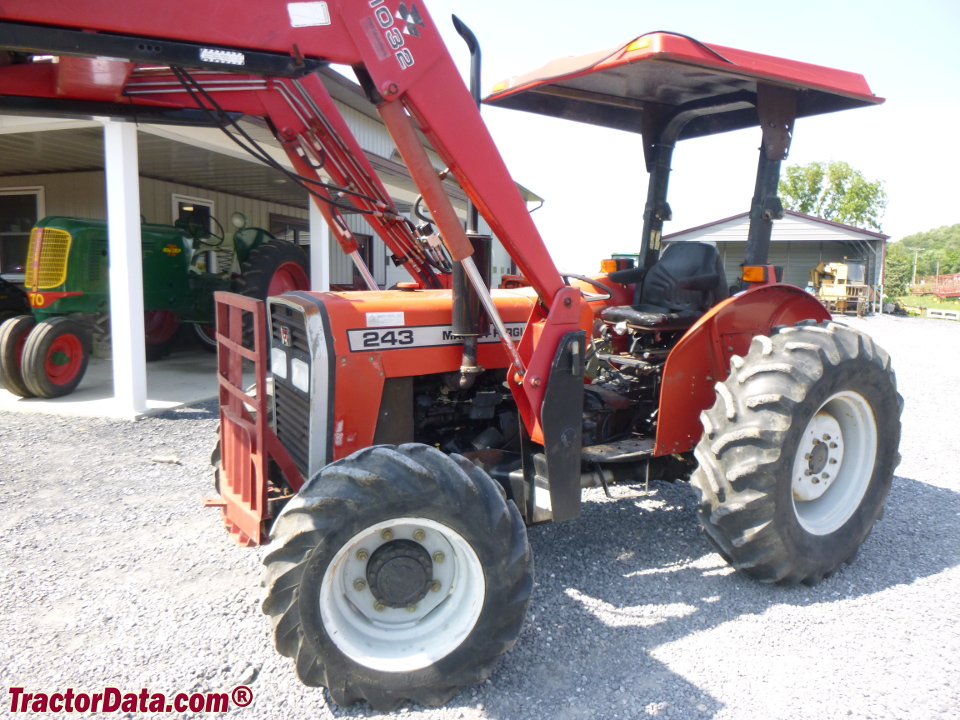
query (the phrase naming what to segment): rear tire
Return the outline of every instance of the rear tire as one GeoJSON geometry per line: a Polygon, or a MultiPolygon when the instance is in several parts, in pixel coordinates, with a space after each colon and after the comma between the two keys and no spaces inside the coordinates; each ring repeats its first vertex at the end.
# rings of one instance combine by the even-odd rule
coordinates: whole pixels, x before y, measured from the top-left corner
{"type": "Polygon", "coordinates": [[[22,315],[5,320],[0,327],[0,382],[11,394],[24,398],[35,397],[24,382],[22,370],[23,350],[28,336],[37,323],[32,315],[22,315]]]}
{"type": "MultiPolygon", "coordinates": [[[[269,297],[296,290],[310,290],[309,266],[305,253],[297,246],[292,243],[284,241],[269,241],[260,245],[250,252],[246,261],[242,264],[240,277],[237,281],[236,292],[242,295],[264,301],[269,297]]],[[[244,344],[252,348],[252,324],[249,313],[244,313],[244,344]]]]}
{"type": "Polygon", "coordinates": [[[882,512],[899,456],[901,401],[888,354],[855,329],[829,322],[806,321],[768,337],[755,337],[745,358],[734,357],[730,378],[717,385],[717,403],[701,415],[705,432],[694,453],[700,464],[690,481],[700,494],[699,518],[708,538],[730,565],[763,582],[815,584],[853,558],[882,512]]]}
{"type": "Polygon", "coordinates": [[[276,548],[264,558],[262,610],[271,618],[277,651],[294,659],[297,676],[307,686],[325,686],[338,706],[366,699],[380,711],[391,710],[407,699],[435,707],[447,701],[462,686],[480,683],[489,676],[501,655],[514,645],[522,628],[533,585],[533,562],[523,522],[514,504],[504,500],[494,480],[468,461],[424,445],[369,447],[324,468],[311,479],[280,513],[272,532],[276,548]]]}
{"type": "Polygon", "coordinates": [[[248,297],[264,300],[268,297],[295,290],[310,290],[309,265],[305,254],[300,248],[292,243],[283,241],[269,241],[260,245],[250,252],[241,269],[241,275],[237,283],[237,292],[248,297]]]}
{"type": "Polygon", "coordinates": [[[67,316],[52,317],[40,323],[30,332],[23,349],[22,364],[23,378],[27,387],[35,396],[49,399],[64,396],[73,392],[81,381],[87,368],[90,352],[89,332],[87,326],[67,316]]]}
{"type": "Polygon", "coordinates": [[[172,351],[176,344],[177,334],[180,324],[179,320],[174,312],[170,310],[147,310],[144,314],[145,342],[145,357],[147,362],[157,361],[169,355],[172,351]]]}

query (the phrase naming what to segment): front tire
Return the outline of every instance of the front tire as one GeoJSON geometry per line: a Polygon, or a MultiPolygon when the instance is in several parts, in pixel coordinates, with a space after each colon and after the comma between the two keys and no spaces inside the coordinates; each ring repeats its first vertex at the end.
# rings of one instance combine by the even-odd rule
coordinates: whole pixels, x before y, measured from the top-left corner
{"type": "Polygon", "coordinates": [[[194,335],[198,345],[205,350],[212,353],[216,353],[218,346],[216,338],[216,329],[214,325],[193,324],[192,327],[194,335]]]}
{"type": "Polygon", "coordinates": [[[264,559],[262,610],[271,617],[277,651],[294,659],[298,678],[308,686],[325,686],[336,704],[347,705],[366,698],[377,710],[390,710],[408,699],[427,705],[442,705],[462,686],[481,683],[519,637],[533,585],[533,563],[523,522],[514,504],[506,502],[492,479],[463,457],[446,455],[427,445],[369,447],[328,466],[313,477],[279,515],[272,532],[278,547],[264,559]]]}
{"type": "Polygon", "coordinates": [[[766,582],[815,584],[852,559],[881,514],[899,458],[902,402],[888,355],[867,336],[851,328],[830,322],[807,321],[765,337],[755,337],[745,358],[734,357],[730,377],[717,385],[717,403],[701,415],[705,433],[695,451],[699,466],[690,481],[700,494],[699,518],[708,538],[727,561],[750,577],[766,582]]]}
{"type": "Polygon", "coordinates": [[[5,320],[0,327],[0,384],[12,394],[24,398],[35,397],[24,382],[22,368],[23,350],[28,336],[37,323],[33,315],[22,315],[5,320]]]}
{"type": "Polygon", "coordinates": [[[89,332],[85,325],[67,316],[57,316],[41,322],[30,332],[23,349],[22,364],[23,378],[27,387],[35,396],[49,399],[64,396],[73,392],[81,381],[87,368],[90,354],[89,332]]]}

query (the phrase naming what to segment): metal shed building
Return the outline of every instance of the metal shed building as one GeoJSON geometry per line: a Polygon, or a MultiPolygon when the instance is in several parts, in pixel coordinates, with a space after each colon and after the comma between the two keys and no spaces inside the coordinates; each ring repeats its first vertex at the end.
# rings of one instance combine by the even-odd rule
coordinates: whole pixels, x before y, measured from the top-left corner
{"type": "MultiPolygon", "coordinates": [[[[783,220],[775,221],[769,255],[769,263],[784,268],[783,281],[802,288],[808,284],[810,272],[821,262],[843,262],[846,258],[866,261],[866,282],[878,288],[882,286],[887,235],[826,220],[794,211],[786,211],[783,220]]],[[[745,251],[749,222],[749,213],[745,212],[740,214],[689,229],[663,236],[663,243],[700,241],[715,245],[723,258],[727,280],[732,283],[739,274],[745,251]]]]}

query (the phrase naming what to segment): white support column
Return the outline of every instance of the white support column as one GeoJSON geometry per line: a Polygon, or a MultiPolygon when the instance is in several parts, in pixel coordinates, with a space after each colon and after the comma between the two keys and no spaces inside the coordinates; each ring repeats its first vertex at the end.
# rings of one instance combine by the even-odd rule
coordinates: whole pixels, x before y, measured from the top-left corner
{"type": "Polygon", "coordinates": [[[144,339],[144,317],[137,131],[135,124],[107,121],[104,126],[107,210],[108,219],[110,304],[115,410],[119,415],[133,417],[147,409],[146,365],[144,339]]]}
{"type": "Polygon", "coordinates": [[[330,237],[329,228],[316,205],[316,201],[311,197],[309,200],[310,252],[311,287],[312,291],[329,291],[330,285],[330,237]]]}

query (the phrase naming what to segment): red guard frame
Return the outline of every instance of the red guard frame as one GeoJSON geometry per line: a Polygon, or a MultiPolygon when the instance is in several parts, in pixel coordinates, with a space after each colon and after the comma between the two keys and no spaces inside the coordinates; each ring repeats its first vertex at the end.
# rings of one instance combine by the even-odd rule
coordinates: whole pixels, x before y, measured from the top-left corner
{"type": "Polygon", "coordinates": [[[221,499],[205,502],[209,506],[221,506],[225,527],[238,543],[244,546],[263,544],[268,538],[264,525],[270,517],[268,498],[268,471],[271,458],[278,465],[294,491],[298,491],[304,481],[293,461],[267,422],[269,401],[266,386],[267,357],[265,308],[262,301],[218,291],[215,295],[217,328],[221,458],[219,477],[221,499]],[[256,381],[254,396],[243,390],[243,359],[253,362],[256,381]],[[251,350],[243,345],[244,325],[250,329],[251,321],[255,346],[251,350]],[[245,315],[252,316],[247,324],[243,321],[245,315]],[[255,409],[255,416],[248,410],[248,406],[255,409]]]}

